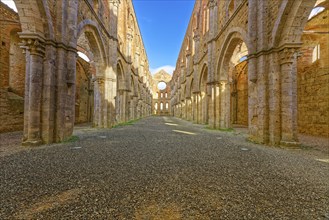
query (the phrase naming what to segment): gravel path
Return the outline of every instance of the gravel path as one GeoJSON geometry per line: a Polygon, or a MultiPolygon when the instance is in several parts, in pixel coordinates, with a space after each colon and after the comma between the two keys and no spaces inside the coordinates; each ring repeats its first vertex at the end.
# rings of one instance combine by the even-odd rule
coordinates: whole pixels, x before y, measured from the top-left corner
{"type": "Polygon", "coordinates": [[[75,133],[79,138],[77,142],[58,144],[23,150],[0,156],[0,219],[181,219],[306,219],[329,219],[329,163],[323,161],[329,159],[329,155],[321,151],[314,152],[309,149],[292,150],[256,145],[245,141],[245,136],[234,133],[207,130],[202,126],[171,117],[150,117],[141,120],[132,125],[109,130],[80,127],[75,133]]]}

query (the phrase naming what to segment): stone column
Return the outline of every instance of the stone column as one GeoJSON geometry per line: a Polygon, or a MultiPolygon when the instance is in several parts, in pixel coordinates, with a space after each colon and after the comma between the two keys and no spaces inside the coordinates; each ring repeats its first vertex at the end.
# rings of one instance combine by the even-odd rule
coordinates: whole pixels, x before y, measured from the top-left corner
{"type": "Polygon", "coordinates": [[[215,109],[216,103],[216,88],[215,84],[211,84],[209,85],[210,89],[210,98],[208,108],[209,106],[208,113],[209,111],[208,119],[208,123],[211,128],[215,128],[217,126],[215,125],[216,119],[215,109]]]}
{"type": "Polygon", "coordinates": [[[127,99],[128,93],[128,91],[124,90],[122,90],[118,93],[120,93],[120,98],[121,102],[120,109],[120,115],[121,113],[120,118],[121,122],[125,122],[128,121],[128,108],[129,108],[127,99]]]}
{"type": "Polygon", "coordinates": [[[269,108],[269,144],[274,145],[279,145],[281,140],[281,89],[280,76],[281,74],[280,57],[278,52],[274,52],[270,54],[269,55],[269,59],[271,60],[269,70],[268,82],[269,108]]]}
{"type": "Polygon", "coordinates": [[[40,123],[41,119],[41,106],[42,92],[43,70],[43,61],[45,53],[45,48],[44,41],[40,38],[23,38],[21,46],[25,51],[26,57],[26,66],[25,101],[24,124],[23,145],[39,145],[43,143],[41,136],[41,127],[40,123]]]}
{"type": "Polygon", "coordinates": [[[137,113],[138,98],[138,96],[134,96],[133,99],[132,103],[133,101],[133,113],[134,117],[132,118],[137,119],[138,118],[137,113]]]}
{"type": "MultiPolygon", "coordinates": [[[[89,77],[88,90],[88,114],[87,112],[88,118],[88,122],[92,122],[93,124],[94,120],[93,122],[94,118],[93,116],[94,100],[93,96],[94,94],[94,83],[91,78],[92,77],[89,77]]],[[[89,75],[90,75],[90,73],[86,74],[89,75]]]]}
{"type": "Polygon", "coordinates": [[[73,133],[75,118],[75,114],[76,84],[76,66],[77,52],[72,50],[68,50],[67,53],[67,68],[66,83],[68,87],[69,92],[67,93],[69,94],[66,101],[65,124],[66,129],[65,135],[64,133],[65,138],[70,137],[73,133]]]}
{"type": "Polygon", "coordinates": [[[209,79],[208,84],[209,90],[210,97],[208,121],[210,127],[214,128],[215,126],[216,117],[215,112],[216,92],[215,85],[214,83],[217,79],[215,71],[216,69],[215,65],[216,57],[216,43],[215,39],[218,25],[217,21],[218,19],[218,10],[217,1],[213,0],[209,0],[208,4],[210,17],[209,26],[209,31],[208,52],[208,71],[209,79]]]}
{"type": "Polygon", "coordinates": [[[116,122],[116,109],[115,102],[116,104],[115,98],[117,95],[117,60],[118,54],[117,56],[118,41],[117,36],[118,30],[117,32],[118,26],[118,14],[119,10],[118,9],[120,2],[120,0],[108,0],[110,10],[109,23],[109,31],[110,35],[109,48],[109,65],[105,74],[105,88],[107,96],[106,98],[106,105],[104,121],[106,121],[105,126],[108,127],[112,127],[116,122]]]}
{"type": "Polygon", "coordinates": [[[104,79],[105,78],[99,77],[95,79],[94,86],[94,100],[95,104],[94,111],[94,126],[98,127],[102,127],[103,125],[102,121],[103,117],[103,110],[102,112],[103,106],[102,108],[103,104],[104,100],[103,101],[104,87],[104,79]]]}
{"type": "Polygon", "coordinates": [[[108,96],[105,100],[107,105],[105,113],[107,114],[107,116],[104,120],[106,119],[106,127],[111,127],[115,125],[116,123],[116,103],[115,99],[118,98],[117,89],[117,81],[113,75],[111,78],[107,78],[106,81],[106,88],[108,96]]]}
{"type": "Polygon", "coordinates": [[[229,83],[226,81],[222,81],[220,82],[221,86],[221,108],[220,127],[222,128],[229,128],[230,126],[230,90],[229,83]]]}
{"type": "Polygon", "coordinates": [[[200,111],[201,113],[200,108],[200,99],[201,97],[200,92],[195,92],[194,95],[194,122],[196,123],[200,123],[200,117],[201,119],[200,114],[201,114],[200,111]]]}
{"type": "Polygon", "coordinates": [[[294,145],[298,144],[297,131],[297,65],[297,52],[296,48],[284,48],[280,53],[281,63],[280,61],[281,67],[281,144],[286,145],[294,145]]]}
{"type": "Polygon", "coordinates": [[[192,99],[191,97],[187,97],[186,100],[186,119],[189,121],[193,120],[192,119],[192,99]]]}

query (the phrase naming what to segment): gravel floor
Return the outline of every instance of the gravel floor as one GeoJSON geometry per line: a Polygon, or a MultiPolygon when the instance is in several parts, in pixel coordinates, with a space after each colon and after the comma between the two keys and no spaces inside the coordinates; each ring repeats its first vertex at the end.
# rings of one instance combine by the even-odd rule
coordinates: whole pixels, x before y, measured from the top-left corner
{"type": "Polygon", "coordinates": [[[35,148],[28,148],[10,153],[3,151],[0,158],[0,219],[181,219],[306,219],[329,219],[329,163],[323,161],[329,158],[328,153],[310,148],[293,149],[284,149],[252,144],[246,141],[244,136],[236,132],[224,132],[209,130],[200,125],[196,125],[179,119],[167,117],[151,117],[138,121],[133,125],[121,127],[110,130],[89,128],[81,126],[75,133],[80,139],[75,142],[51,145],[35,148]]]}

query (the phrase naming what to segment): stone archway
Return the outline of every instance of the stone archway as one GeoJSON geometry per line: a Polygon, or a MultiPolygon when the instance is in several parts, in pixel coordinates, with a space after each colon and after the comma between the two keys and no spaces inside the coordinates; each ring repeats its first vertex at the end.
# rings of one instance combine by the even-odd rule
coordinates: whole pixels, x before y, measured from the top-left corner
{"type": "Polygon", "coordinates": [[[88,52],[89,57],[90,61],[89,62],[92,70],[91,77],[94,82],[94,108],[93,106],[94,114],[93,112],[94,117],[93,122],[94,126],[101,127],[106,127],[110,116],[107,110],[109,95],[106,88],[105,77],[106,73],[105,71],[107,64],[106,56],[105,47],[104,43],[101,37],[101,33],[94,22],[90,20],[83,20],[78,26],[78,38],[77,43],[78,47],[83,49],[88,52]]]}
{"type": "MultiPolygon", "coordinates": [[[[239,49],[243,44],[246,49],[244,56],[248,55],[248,47],[244,40],[242,40],[246,38],[244,33],[237,32],[234,29],[227,37],[220,53],[220,58],[218,64],[218,73],[217,77],[221,85],[219,101],[220,105],[220,111],[219,120],[220,120],[219,124],[221,128],[231,128],[234,121],[234,111],[238,111],[238,100],[234,97],[232,100],[232,96],[237,96],[236,90],[237,83],[238,78],[236,77],[237,73],[237,65],[240,60],[233,60],[239,53],[239,49]]],[[[245,107],[249,108],[247,103],[245,107]]],[[[243,83],[246,84],[247,82],[243,83]]]]}

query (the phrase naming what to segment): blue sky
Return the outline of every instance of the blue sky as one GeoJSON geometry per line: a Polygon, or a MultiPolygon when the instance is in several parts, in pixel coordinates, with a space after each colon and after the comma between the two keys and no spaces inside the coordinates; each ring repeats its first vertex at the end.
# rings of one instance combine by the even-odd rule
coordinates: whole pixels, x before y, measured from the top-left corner
{"type": "Polygon", "coordinates": [[[149,61],[151,73],[162,68],[171,74],[175,67],[178,56],[193,9],[195,1],[193,0],[133,0],[135,11],[146,50],[149,61]]]}

